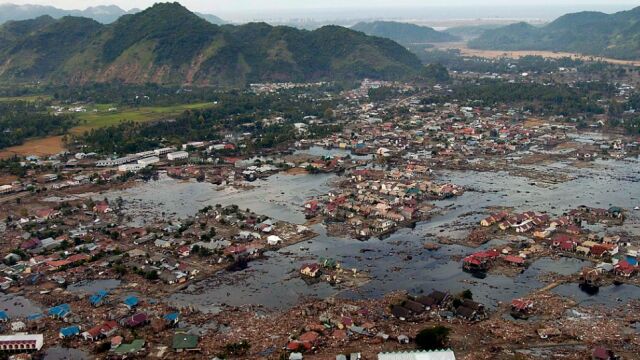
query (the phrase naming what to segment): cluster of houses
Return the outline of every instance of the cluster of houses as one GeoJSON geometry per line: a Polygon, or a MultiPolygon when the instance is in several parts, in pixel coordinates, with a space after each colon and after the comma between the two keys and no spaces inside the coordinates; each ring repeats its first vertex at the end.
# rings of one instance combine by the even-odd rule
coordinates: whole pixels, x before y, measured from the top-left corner
{"type": "MultiPolygon", "coordinates": [[[[199,335],[187,333],[179,327],[180,312],[172,312],[151,316],[138,308],[142,305],[136,296],[128,296],[121,303],[126,312],[119,311],[112,300],[107,300],[109,292],[101,290],[89,297],[86,307],[90,309],[107,306],[111,309],[110,313],[123,313],[119,319],[100,321],[91,325],[83,326],[88,323],[92,320],[81,318],[74,313],[70,304],[66,303],[54,306],[41,313],[34,313],[23,319],[29,324],[47,322],[48,326],[60,323],[64,324],[58,330],[58,339],[69,341],[82,341],[92,343],[109,340],[110,350],[115,356],[132,355],[142,355],[145,351],[145,341],[141,339],[135,339],[130,343],[123,343],[123,337],[117,334],[127,329],[142,329],[154,322],[154,331],[163,330],[175,330],[171,346],[176,352],[191,351],[199,351],[199,335]]],[[[15,333],[17,334],[0,336],[0,350],[10,353],[17,353],[37,351],[44,347],[45,339],[44,334],[37,334],[15,333]]],[[[28,325],[21,321],[15,321],[10,324],[12,329],[17,331],[25,329],[28,325]]],[[[0,321],[5,322],[11,321],[5,312],[0,312],[0,321]]]]}
{"type": "Polygon", "coordinates": [[[428,170],[419,166],[411,166],[411,171],[401,171],[397,169],[392,171],[387,171],[367,169],[351,171],[348,181],[342,184],[337,192],[331,192],[322,198],[309,201],[304,205],[305,212],[308,218],[321,214],[328,220],[346,223],[357,238],[365,238],[387,233],[400,226],[410,224],[425,218],[433,208],[426,201],[461,195],[465,189],[453,184],[437,184],[425,178],[428,170]]]}
{"type": "MultiPolygon", "coordinates": [[[[583,222],[592,223],[609,223],[613,222],[619,224],[624,220],[624,210],[618,207],[612,207],[608,209],[595,208],[580,206],[553,220],[547,214],[538,214],[531,211],[519,214],[510,214],[504,211],[495,213],[481,220],[480,225],[484,227],[496,226],[501,230],[530,236],[536,243],[547,245],[551,250],[568,255],[584,257],[600,262],[597,268],[598,273],[610,272],[623,277],[629,277],[637,272],[638,259],[640,248],[618,235],[607,234],[601,235],[588,231],[581,226],[583,222]]],[[[487,271],[496,261],[501,260],[508,264],[516,266],[525,266],[527,258],[533,253],[528,249],[522,250],[516,255],[512,255],[506,248],[501,251],[494,249],[473,253],[463,259],[463,266],[465,270],[474,271],[487,271]]]]}

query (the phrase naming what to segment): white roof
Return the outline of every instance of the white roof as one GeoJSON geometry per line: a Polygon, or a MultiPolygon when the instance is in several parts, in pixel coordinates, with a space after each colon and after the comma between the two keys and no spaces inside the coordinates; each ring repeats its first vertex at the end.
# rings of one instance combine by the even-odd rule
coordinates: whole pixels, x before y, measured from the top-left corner
{"type": "Polygon", "coordinates": [[[451,350],[439,350],[435,351],[420,351],[406,352],[384,353],[378,353],[378,360],[455,360],[455,353],[451,350]]]}

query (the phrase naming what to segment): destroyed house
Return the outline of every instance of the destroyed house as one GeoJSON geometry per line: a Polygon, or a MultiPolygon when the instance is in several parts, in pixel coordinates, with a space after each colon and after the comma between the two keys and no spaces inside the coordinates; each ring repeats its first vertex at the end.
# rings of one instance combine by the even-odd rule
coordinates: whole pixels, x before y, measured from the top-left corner
{"type": "Polygon", "coordinates": [[[515,311],[521,313],[526,313],[530,311],[533,307],[533,301],[525,299],[513,299],[511,305],[512,311],[515,311]]]}
{"type": "Polygon", "coordinates": [[[461,305],[456,308],[456,315],[457,315],[468,320],[478,320],[484,316],[484,305],[481,304],[468,299],[464,299],[461,305]]]}
{"type": "Polygon", "coordinates": [[[473,309],[462,306],[459,306],[456,310],[456,315],[463,318],[470,320],[472,320],[476,318],[477,312],[473,309]]]}
{"type": "Polygon", "coordinates": [[[405,320],[411,318],[412,314],[410,310],[402,306],[398,305],[393,305],[391,309],[391,312],[393,316],[401,320],[405,320]]]}
{"type": "Polygon", "coordinates": [[[128,327],[133,328],[143,326],[147,324],[149,320],[147,315],[144,313],[138,313],[134,315],[123,320],[123,324],[127,326],[128,327]]]}
{"type": "Polygon", "coordinates": [[[416,301],[410,300],[405,300],[402,305],[405,308],[409,310],[413,313],[417,315],[421,314],[424,312],[425,308],[422,304],[416,301]]]}

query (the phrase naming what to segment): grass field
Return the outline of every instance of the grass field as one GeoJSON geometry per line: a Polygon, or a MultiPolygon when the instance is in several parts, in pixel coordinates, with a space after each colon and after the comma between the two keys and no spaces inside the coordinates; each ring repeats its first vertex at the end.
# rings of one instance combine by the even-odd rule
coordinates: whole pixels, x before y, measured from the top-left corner
{"type": "Polygon", "coordinates": [[[123,121],[146,122],[166,119],[180,115],[184,111],[190,109],[200,109],[214,106],[214,103],[196,103],[194,104],[187,104],[164,107],[147,107],[119,109],[115,111],[108,111],[109,108],[116,107],[108,104],[103,104],[87,107],[88,112],[78,114],[79,124],[69,132],[76,135],[81,134],[88,130],[115,125],[123,121]]]}

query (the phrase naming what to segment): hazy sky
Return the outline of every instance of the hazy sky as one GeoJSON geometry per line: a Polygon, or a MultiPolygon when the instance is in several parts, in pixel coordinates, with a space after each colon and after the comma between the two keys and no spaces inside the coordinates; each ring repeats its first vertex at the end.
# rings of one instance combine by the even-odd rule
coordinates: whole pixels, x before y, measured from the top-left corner
{"type": "MultiPolygon", "coordinates": [[[[234,12],[244,10],[269,9],[298,9],[347,7],[351,8],[360,7],[389,7],[402,6],[409,7],[442,6],[519,6],[525,5],[548,6],[556,6],[560,4],[567,6],[584,5],[586,9],[590,5],[639,5],[638,1],[630,0],[505,0],[321,0],[242,0],[181,0],[180,3],[192,9],[200,11],[215,11],[234,12]]],[[[114,4],[126,9],[133,8],[143,8],[159,1],[147,0],[140,1],[120,0],[5,0],[0,1],[18,4],[36,4],[49,5],[69,9],[81,9],[90,6],[110,4],[114,4]]]]}
{"type": "MultiPolygon", "coordinates": [[[[179,2],[192,10],[230,17],[238,19],[280,16],[287,17],[297,16],[308,17],[324,17],[336,14],[343,16],[349,15],[354,18],[361,17],[357,10],[361,9],[365,16],[376,16],[375,9],[381,14],[386,14],[378,9],[384,8],[394,10],[399,14],[402,9],[411,8],[440,7],[453,8],[460,7],[471,16],[486,17],[495,14],[499,17],[509,16],[509,9],[521,8],[529,8],[537,10],[541,15],[544,8],[555,8],[555,11],[548,12],[550,17],[563,13],[563,11],[596,10],[611,12],[633,7],[640,4],[637,0],[180,0],[179,2]],[[339,11],[348,8],[354,11],[340,15],[339,11]],[[323,13],[314,11],[314,9],[329,10],[323,13]],[[478,13],[473,12],[474,7],[478,13]]],[[[147,7],[158,1],[150,0],[137,1],[125,0],[0,0],[0,2],[8,2],[18,4],[33,4],[50,5],[67,9],[83,9],[90,6],[114,4],[126,9],[147,7]]],[[[514,10],[514,16],[519,17],[527,12],[514,10]]]]}

